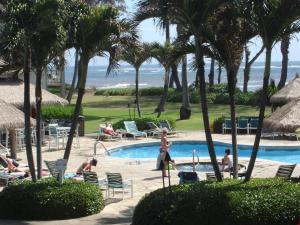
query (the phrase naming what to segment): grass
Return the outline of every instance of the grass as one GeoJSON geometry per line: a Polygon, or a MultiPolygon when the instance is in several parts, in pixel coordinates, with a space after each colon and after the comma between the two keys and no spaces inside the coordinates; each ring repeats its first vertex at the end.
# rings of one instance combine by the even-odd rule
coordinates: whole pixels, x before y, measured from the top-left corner
{"type": "MultiPolygon", "coordinates": [[[[85,118],[86,133],[93,133],[98,127],[100,123],[108,122],[108,121],[113,123],[121,119],[129,118],[129,113],[128,102],[134,103],[134,96],[118,96],[108,97],[100,96],[86,95],[83,100],[83,111],[85,118]]],[[[181,130],[192,131],[203,130],[203,122],[200,104],[191,104],[192,114],[190,120],[179,120],[179,109],[181,105],[180,103],[166,103],[165,111],[162,116],[173,118],[176,120],[176,129],[181,130]]],[[[141,97],[141,111],[143,117],[155,117],[154,109],[155,109],[159,101],[159,97],[141,97]]],[[[214,119],[223,116],[230,117],[230,110],[229,105],[223,105],[209,104],[209,115],[211,123],[214,119]]],[[[236,108],[237,116],[258,116],[258,108],[250,106],[237,106],[236,108]]],[[[133,104],[131,104],[131,115],[133,119],[133,104]]],[[[270,114],[270,108],[267,109],[267,114],[270,114]]],[[[75,103],[74,99],[72,103],[75,103]]]]}

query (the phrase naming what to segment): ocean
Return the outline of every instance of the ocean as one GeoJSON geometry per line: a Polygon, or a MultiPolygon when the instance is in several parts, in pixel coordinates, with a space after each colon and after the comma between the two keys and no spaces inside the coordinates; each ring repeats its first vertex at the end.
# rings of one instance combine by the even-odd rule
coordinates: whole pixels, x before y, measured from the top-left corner
{"type": "MultiPolygon", "coordinates": [[[[121,65],[117,71],[107,77],[106,74],[106,66],[89,66],[88,72],[87,87],[106,88],[122,88],[131,87],[135,85],[135,72],[134,68],[129,65],[121,65]]],[[[158,87],[163,86],[164,80],[164,68],[159,65],[145,64],[140,69],[140,80],[139,84],[140,88],[153,87],[158,87]]],[[[254,91],[262,87],[262,81],[264,70],[264,62],[255,62],[252,67],[249,84],[248,83],[248,88],[250,91],[254,91]]],[[[296,73],[300,73],[300,61],[289,61],[288,77],[287,81],[292,80],[295,76],[296,73]]],[[[281,62],[272,62],[271,71],[271,79],[275,80],[276,84],[280,81],[281,67],[281,62]]],[[[70,67],[66,67],[66,82],[71,83],[72,78],[74,69],[71,65],[70,67]]],[[[242,88],[243,82],[243,73],[244,65],[242,64],[238,74],[238,82],[237,84],[239,88],[242,88]]],[[[195,81],[196,72],[188,69],[188,79],[189,85],[195,81]]],[[[226,71],[223,68],[222,75],[222,82],[227,82],[226,71]]],[[[210,69],[210,65],[208,62],[205,66],[206,75],[208,74],[210,69]]],[[[217,78],[218,72],[216,66],[215,71],[215,82],[217,82],[217,78]]],[[[180,65],[178,69],[179,73],[179,77],[181,80],[181,70],[180,65]]],[[[207,82],[209,77],[206,77],[207,82]]]]}

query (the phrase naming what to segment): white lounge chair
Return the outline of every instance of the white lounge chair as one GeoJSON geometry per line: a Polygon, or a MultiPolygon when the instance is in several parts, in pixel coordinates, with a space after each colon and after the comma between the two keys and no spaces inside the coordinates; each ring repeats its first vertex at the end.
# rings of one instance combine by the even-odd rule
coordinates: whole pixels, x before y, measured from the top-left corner
{"type": "Polygon", "coordinates": [[[136,138],[137,137],[147,137],[147,133],[145,132],[143,132],[139,131],[134,121],[124,121],[124,123],[126,130],[127,134],[132,135],[135,140],[136,138]]]}

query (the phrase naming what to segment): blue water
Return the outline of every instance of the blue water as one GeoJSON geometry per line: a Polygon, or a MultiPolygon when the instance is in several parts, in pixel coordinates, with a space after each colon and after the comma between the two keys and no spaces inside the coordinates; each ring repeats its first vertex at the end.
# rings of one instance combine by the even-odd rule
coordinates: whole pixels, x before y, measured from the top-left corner
{"type": "MultiPolygon", "coordinates": [[[[102,88],[123,87],[129,87],[135,85],[135,72],[134,68],[129,65],[121,65],[118,71],[108,77],[106,75],[106,66],[89,66],[88,71],[87,86],[94,87],[102,88]]],[[[156,87],[163,86],[164,80],[164,69],[159,65],[148,64],[144,64],[140,70],[140,88],[149,87],[156,87]]],[[[249,90],[253,91],[260,88],[262,85],[262,79],[264,71],[264,63],[260,62],[255,62],[252,67],[249,84],[249,90]]],[[[300,73],[300,61],[289,61],[288,77],[288,81],[294,78],[296,72],[300,73]]],[[[280,78],[281,70],[281,62],[272,62],[271,69],[271,79],[274,79],[277,84],[280,78]]],[[[237,86],[241,88],[243,83],[243,74],[244,64],[242,64],[239,71],[237,79],[237,86]]],[[[74,69],[72,65],[66,68],[66,82],[71,83],[72,78],[74,69]]],[[[190,69],[189,68],[188,75],[188,84],[195,82],[196,72],[190,69]]],[[[223,68],[222,78],[222,82],[227,82],[227,77],[223,68]]],[[[210,63],[206,63],[205,68],[206,74],[208,74],[210,69],[210,63]]],[[[217,82],[217,76],[218,72],[216,66],[215,71],[215,82],[217,82]]],[[[181,69],[179,66],[179,77],[181,74],[181,69]]]]}
{"type": "MultiPolygon", "coordinates": [[[[300,147],[297,148],[293,147],[263,147],[259,149],[258,158],[288,163],[300,163],[300,147]]],[[[115,151],[112,151],[111,155],[114,157],[127,158],[156,158],[158,154],[160,144],[157,143],[149,145],[150,144],[137,146],[126,148],[128,147],[119,148],[115,151]]],[[[195,149],[199,157],[209,157],[206,144],[199,142],[186,142],[180,143],[176,142],[178,143],[173,143],[170,149],[170,153],[172,158],[185,157],[192,157],[193,150],[195,149]]],[[[231,147],[227,144],[215,143],[215,150],[218,157],[223,157],[225,149],[231,147]]],[[[252,150],[250,147],[244,146],[239,146],[238,151],[239,157],[250,157],[252,150]]]]}

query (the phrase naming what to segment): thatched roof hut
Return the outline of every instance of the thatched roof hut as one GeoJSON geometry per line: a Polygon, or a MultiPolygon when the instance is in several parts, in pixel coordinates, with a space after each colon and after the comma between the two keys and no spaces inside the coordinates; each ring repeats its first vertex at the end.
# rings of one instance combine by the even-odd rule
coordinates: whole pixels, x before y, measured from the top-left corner
{"type": "Polygon", "coordinates": [[[293,133],[298,128],[300,128],[300,99],[297,99],[299,100],[289,102],[289,103],[279,108],[268,118],[264,120],[264,123],[263,130],[267,131],[278,132],[289,132],[293,133]]]}
{"type": "Polygon", "coordinates": [[[270,102],[271,103],[277,105],[283,105],[291,101],[296,100],[300,98],[300,80],[299,75],[295,75],[297,76],[279,91],[271,97],[270,102]]]}
{"type": "MultiPolygon", "coordinates": [[[[24,100],[24,84],[21,80],[16,82],[0,82],[0,99],[4,100],[5,102],[13,105],[19,108],[23,106],[24,100]]],[[[64,105],[68,104],[67,100],[64,99],[47,91],[43,89],[42,92],[42,104],[45,105],[53,105],[57,104],[64,105]]],[[[34,106],[35,104],[35,86],[31,84],[30,85],[30,97],[31,105],[34,106]]]]}
{"type": "MultiPolygon", "coordinates": [[[[0,124],[0,131],[3,131],[18,128],[22,128],[25,126],[24,119],[24,113],[20,110],[14,106],[7,103],[2,100],[0,100],[0,124]]],[[[35,121],[32,119],[31,123],[35,125],[35,121]]]]}

